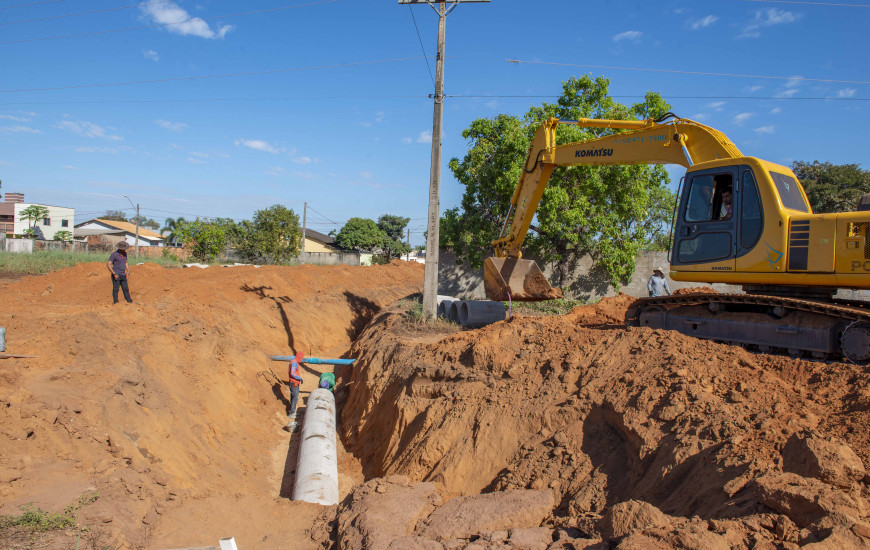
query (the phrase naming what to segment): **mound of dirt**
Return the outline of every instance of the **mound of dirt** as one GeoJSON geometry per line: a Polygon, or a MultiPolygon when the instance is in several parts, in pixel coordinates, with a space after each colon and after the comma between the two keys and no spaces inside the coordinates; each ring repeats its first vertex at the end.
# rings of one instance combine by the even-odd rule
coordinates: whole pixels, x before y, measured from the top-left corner
{"type": "MultiPolygon", "coordinates": [[[[809,543],[837,535],[866,543],[870,492],[864,467],[870,458],[867,427],[870,416],[870,375],[866,367],[842,363],[824,363],[750,353],[740,348],[697,339],[673,332],[621,326],[630,297],[618,296],[560,317],[515,317],[482,329],[445,336],[440,341],[410,341],[397,335],[402,320],[390,311],[379,314],[352,347],[356,362],[341,423],[346,446],[360,459],[367,477],[403,475],[416,482],[438,482],[446,499],[491,492],[527,490],[552,492],[554,504],[543,525],[553,530],[574,529],[587,539],[626,539],[633,533],[669,546],[710,532],[722,537],[722,544],[748,548],[762,542],[781,544],[809,543]],[[626,531],[604,526],[617,504],[640,500],[668,520],[626,531]]],[[[412,533],[426,535],[418,525],[412,533]]]]}
{"type": "MultiPolygon", "coordinates": [[[[0,285],[3,301],[0,324],[7,329],[7,353],[37,355],[37,359],[0,359],[0,514],[18,514],[20,506],[29,503],[58,512],[84,494],[99,493],[97,501],[79,510],[80,522],[104,532],[106,544],[144,548],[170,548],[212,545],[221,537],[234,536],[242,548],[288,548],[287,540],[307,540],[304,533],[320,507],[290,501],[298,442],[284,430],[288,392],[259,373],[271,369],[286,381],[288,364],[269,361],[268,355],[287,355],[296,350],[319,357],[342,356],[371,317],[384,306],[421,290],[423,266],[401,262],[378,267],[246,267],[170,270],[151,264],[133,266],[130,284],[134,304],[111,305],[109,276],[104,264],[92,263],[0,285]]],[[[363,480],[353,456],[341,455],[343,494],[363,480]]],[[[331,365],[305,366],[300,405],[322,371],[331,365]]],[[[71,549],[76,537],[72,534],[61,546],[71,549]]]]}

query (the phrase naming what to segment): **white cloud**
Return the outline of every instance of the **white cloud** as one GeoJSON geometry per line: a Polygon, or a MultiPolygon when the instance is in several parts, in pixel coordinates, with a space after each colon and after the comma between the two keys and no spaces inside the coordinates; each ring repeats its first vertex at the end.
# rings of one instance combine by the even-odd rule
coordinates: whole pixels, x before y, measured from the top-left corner
{"type": "Polygon", "coordinates": [[[801,14],[795,14],[791,12],[775,8],[771,8],[766,10],[760,10],[755,12],[755,17],[744,28],[744,32],[738,37],[745,38],[756,38],[761,36],[760,29],[770,27],[776,25],[793,23],[800,19],[801,14]]]}
{"type": "Polygon", "coordinates": [[[9,120],[17,122],[26,122],[30,120],[29,118],[22,117],[11,115],[0,115],[0,119],[5,120],[9,120]]]}
{"type": "Polygon", "coordinates": [[[618,42],[624,40],[629,40],[633,42],[640,42],[640,39],[643,33],[639,31],[635,31],[627,31],[614,35],[612,38],[614,42],[618,42]]]}
{"type": "Polygon", "coordinates": [[[403,137],[405,138],[401,138],[402,143],[410,144],[413,140],[413,138],[409,137],[403,137]]]}
{"type": "Polygon", "coordinates": [[[781,91],[776,94],[776,97],[791,97],[795,95],[799,90],[796,88],[792,88],[787,90],[781,91]]]}
{"type": "Polygon", "coordinates": [[[189,154],[196,157],[203,158],[209,158],[211,155],[208,153],[197,152],[192,150],[189,154]]]}
{"type": "Polygon", "coordinates": [[[86,147],[79,147],[75,149],[76,152],[83,153],[102,153],[115,154],[118,152],[118,148],[88,146],[86,147]]]}
{"type": "Polygon", "coordinates": [[[793,88],[797,87],[803,83],[805,77],[798,76],[794,76],[789,78],[786,82],[785,86],[788,88],[793,88]]]}
{"type": "Polygon", "coordinates": [[[723,101],[716,101],[718,102],[713,102],[708,104],[707,107],[708,107],[717,111],[723,111],[723,106],[727,103],[723,101]]]}
{"type": "Polygon", "coordinates": [[[689,23],[689,28],[692,30],[698,30],[709,26],[718,20],[718,17],[713,15],[708,15],[700,19],[691,20],[689,23]]]}
{"type": "Polygon", "coordinates": [[[147,59],[152,60],[156,62],[159,61],[159,56],[157,52],[151,49],[143,51],[143,56],[147,59]]]}
{"type": "Polygon", "coordinates": [[[25,126],[18,125],[18,126],[0,128],[0,132],[7,133],[19,133],[42,134],[41,130],[36,129],[25,126]]]}
{"type": "Polygon", "coordinates": [[[846,88],[839,90],[837,93],[837,97],[840,98],[849,98],[854,96],[857,91],[856,89],[852,88],[846,88]]]}
{"type": "Polygon", "coordinates": [[[383,121],[385,113],[382,111],[378,111],[376,114],[376,116],[375,121],[379,123],[383,121]]]}
{"type": "Polygon", "coordinates": [[[310,157],[306,156],[296,158],[292,159],[294,163],[301,164],[306,165],[304,164],[309,164],[313,161],[310,157]]]}
{"type": "Polygon", "coordinates": [[[774,133],[775,127],[776,126],[770,125],[766,125],[768,126],[763,126],[755,129],[754,131],[757,133],[762,134],[770,134],[774,133]]]}
{"type": "Polygon", "coordinates": [[[699,121],[697,122],[702,122],[708,119],[710,117],[706,114],[702,113],[698,113],[693,115],[689,117],[691,120],[699,121]]]}
{"type": "Polygon", "coordinates": [[[261,140],[238,139],[234,142],[236,146],[244,146],[256,150],[270,153],[277,154],[286,150],[285,148],[278,148],[265,141],[261,140]]]}
{"type": "Polygon", "coordinates": [[[188,162],[195,164],[205,164],[208,162],[207,161],[200,158],[188,157],[188,162]]]}
{"type": "Polygon", "coordinates": [[[744,112],[739,114],[734,117],[734,121],[733,122],[738,125],[742,125],[744,123],[753,116],[753,113],[744,112]]]}
{"type": "Polygon", "coordinates": [[[172,122],[160,119],[154,121],[157,125],[165,129],[175,132],[180,132],[187,128],[188,124],[180,122],[172,122]]]}
{"type": "Polygon", "coordinates": [[[268,170],[263,172],[265,173],[263,174],[274,176],[280,176],[284,172],[284,168],[280,166],[270,166],[268,170]]]}
{"type": "Polygon", "coordinates": [[[745,89],[749,92],[756,92],[764,88],[763,87],[762,85],[754,85],[749,87],[748,87],[745,89]]]}
{"type": "Polygon", "coordinates": [[[777,114],[781,112],[783,110],[779,107],[774,107],[770,112],[770,114],[777,114]]]}
{"type": "Polygon", "coordinates": [[[73,171],[79,169],[75,166],[69,165],[63,165],[62,168],[73,171]]]}
{"type": "Polygon", "coordinates": [[[417,138],[417,143],[432,143],[432,131],[428,130],[426,131],[422,131],[417,138]]]}
{"type": "Polygon", "coordinates": [[[91,138],[100,138],[115,141],[120,141],[124,139],[117,135],[107,134],[106,129],[96,124],[85,121],[77,121],[65,120],[58,123],[55,127],[83,136],[91,138]]]}
{"type": "Polygon", "coordinates": [[[191,35],[209,39],[222,38],[235,27],[231,25],[222,25],[214,31],[203,19],[196,17],[191,17],[187,11],[173,2],[162,4],[153,3],[139,5],[142,12],[156,24],[163,25],[170,32],[182,35],[191,35]]]}

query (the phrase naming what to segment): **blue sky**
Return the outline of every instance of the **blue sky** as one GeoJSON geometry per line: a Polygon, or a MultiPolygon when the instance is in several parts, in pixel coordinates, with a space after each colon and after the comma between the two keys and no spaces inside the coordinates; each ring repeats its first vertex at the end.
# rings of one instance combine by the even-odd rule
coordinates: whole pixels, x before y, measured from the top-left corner
{"type": "MultiPolygon", "coordinates": [[[[412,244],[422,244],[428,203],[431,140],[437,16],[428,5],[406,6],[393,1],[188,0],[131,2],[127,0],[3,0],[0,12],[0,192],[24,192],[26,201],[75,207],[77,224],[112,209],[131,209],[126,194],[151,218],[212,216],[244,219],[275,203],[283,204],[300,214],[308,201],[308,227],[326,233],[351,217],[409,216],[412,244]]],[[[556,100],[563,80],[584,74],[610,78],[612,94],[623,103],[633,103],[649,89],[663,94],[678,115],[698,120],[726,133],[744,153],[786,165],[795,160],[870,164],[866,133],[870,76],[866,36],[870,15],[870,0],[820,3],[741,0],[610,1],[606,2],[497,0],[459,5],[447,19],[445,100],[441,210],[459,205],[463,191],[446,166],[451,157],[462,157],[468,145],[460,133],[475,119],[504,113],[522,116],[532,104],[556,100]]]]}

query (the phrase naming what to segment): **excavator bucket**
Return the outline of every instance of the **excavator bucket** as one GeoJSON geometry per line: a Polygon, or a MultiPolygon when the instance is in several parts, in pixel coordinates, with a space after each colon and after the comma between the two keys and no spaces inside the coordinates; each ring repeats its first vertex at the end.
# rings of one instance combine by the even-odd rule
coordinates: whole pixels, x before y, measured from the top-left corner
{"type": "Polygon", "coordinates": [[[514,258],[491,257],[484,260],[484,282],[486,295],[490,300],[499,301],[539,301],[562,298],[561,289],[552,287],[540,269],[534,261],[514,258]]]}

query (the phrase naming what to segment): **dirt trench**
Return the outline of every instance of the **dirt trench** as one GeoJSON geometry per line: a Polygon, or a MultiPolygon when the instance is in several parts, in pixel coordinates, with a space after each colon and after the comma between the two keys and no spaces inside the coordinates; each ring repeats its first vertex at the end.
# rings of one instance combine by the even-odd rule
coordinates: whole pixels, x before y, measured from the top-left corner
{"type": "MultiPolygon", "coordinates": [[[[167,549],[210,545],[232,535],[242,548],[438,549],[691,548],[795,548],[816,543],[823,548],[865,548],[870,540],[867,463],[870,458],[870,374],[866,366],[815,362],[758,354],[673,333],[623,327],[624,312],[633,299],[622,295],[554,317],[519,316],[478,330],[420,328],[395,301],[421,290],[422,265],[396,263],[377,267],[251,267],[168,270],[148,264],[134,268],[131,287],[136,304],[111,306],[104,265],[86,264],[44,276],[0,284],[4,299],[0,325],[8,328],[8,351],[40,357],[0,361],[0,514],[12,514],[27,502],[57,511],[84,495],[99,494],[95,502],[79,509],[80,524],[89,526],[85,547],[167,549]],[[354,368],[337,372],[340,410],[340,506],[326,507],[290,501],[297,441],[284,430],[286,398],[279,385],[258,375],[269,368],[285,378],[286,364],[268,362],[268,356],[298,350],[311,355],[356,357],[354,368]]],[[[71,529],[44,540],[43,548],[73,548],[80,532],[71,529]]],[[[305,368],[302,398],[315,386],[320,370],[305,368]]],[[[25,548],[7,537],[3,546],[25,548]]]]}
{"type": "MultiPolygon", "coordinates": [[[[209,546],[226,536],[234,536],[241,548],[261,548],[316,547],[305,533],[321,507],[290,501],[298,441],[283,429],[289,393],[260,373],[269,369],[286,380],[287,363],[269,362],[268,355],[288,355],[296,350],[319,357],[342,356],[371,317],[383,307],[421,290],[422,266],[400,262],[374,267],[246,267],[170,270],[151,264],[133,266],[130,281],[134,304],[111,305],[109,276],[103,264],[93,263],[0,284],[3,300],[0,322],[7,330],[7,353],[38,355],[36,359],[0,359],[0,514],[18,514],[28,502],[50,511],[60,511],[84,495],[99,495],[95,502],[79,509],[79,523],[90,528],[80,548],[175,548],[209,546]]],[[[364,479],[355,457],[342,452],[340,488],[345,493],[364,479]]],[[[39,539],[46,547],[73,548],[81,532],[72,529],[39,539]]],[[[304,367],[300,406],[316,384],[321,370],[332,366],[313,365],[304,367]]],[[[4,531],[0,546],[28,547],[23,533],[4,531]]]]}
{"type": "Polygon", "coordinates": [[[817,543],[828,549],[870,546],[870,494],[865,466],[869,458],[870,370],[864,365],[816,362],[747,352],[741,348],[645,328],[624,328],[622,321],[632,298],[619,296],[554,317],[518,316],[479,330],[415,338],[398,312],[381,312],[350,351],[357,359],[340,423],[347,449],[360,459],[369,481],[339,508],[335,542],[341,548],[758,548],[793,548],[817,543]],[[370,512],[371,508],[415,510],[389,528],[370,512]],[[448,506],[454,515],[452,522],[441,517],[448,506]]]}

